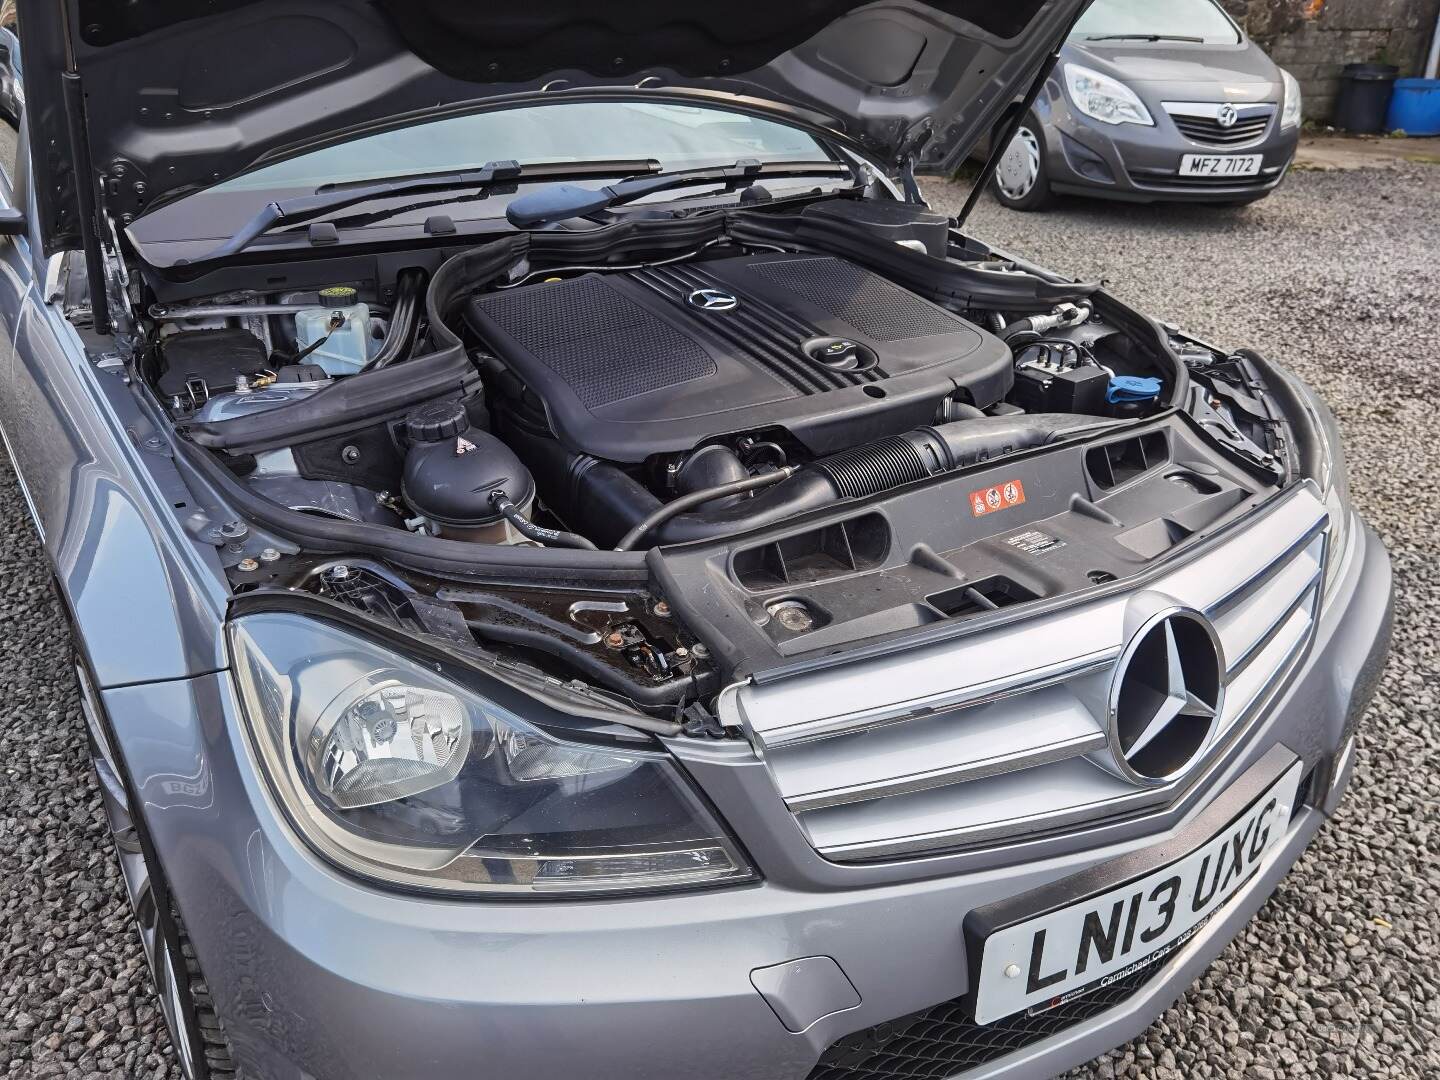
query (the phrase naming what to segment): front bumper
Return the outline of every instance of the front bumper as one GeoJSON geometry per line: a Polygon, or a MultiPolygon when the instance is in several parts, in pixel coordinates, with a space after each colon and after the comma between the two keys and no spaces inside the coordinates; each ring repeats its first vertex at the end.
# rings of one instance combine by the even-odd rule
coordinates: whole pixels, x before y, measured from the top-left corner
{"type": "Polygon", "coordinates": [[[1272,122],[1269,134],[1259,143],[1233,148],[1212,146],[1192,141],[1178,131],[1169,117],[1159,113],[1155,127],[1105,125],[1077,113],[1063,99],[1051,103],[1045,114],[1046,160],[1053,191],[1137,202],[1233,202],[1263,197],[1281,185],[1294,159],[1299,141],[1299,128],[1280,130],[1278,120],[1272,122]],[[1179,175],[1181,159],[1185,154],[1262,155],[1261,174],[1248,178],[1186,178],[1179,175]]]}
{"type": "MultiPolygon", "coordinates": [[[[286,1079],[583,1076],[590,1080],[763,1077],[767,1080],[802,1080],[841,1037],[959,998],[969,989],[962,924],[968,911],[1158,842],[1181,828],[1091,849],[983,870],[861,888],[818,889],[771,878],[755,886],[654,898],[553,902],[446,901],[393,895],[345,878],[308,854],[278,817],[248,755],[228,678],[222,673],[197,680],[111,689],[104,697],[129,768],[139,778],[145,816],[229,1035],[249,1076],[286,1079]]],[[[1047,1076],[1123,1042],[1151,1023],[1231,940],[1293,864],[1340,798],[1350,770],[1349,735],[1373,693],[1388,648],[1391,585],[1388,559],[1376,535],[1363,528],[1304,664],[1211,790],[1216,797],[1278,742],[1314,769],[1310,800],[1255,878],[1141,988],[1104,1012],[976,1065],[964,1076],[1047,1076]]]]}

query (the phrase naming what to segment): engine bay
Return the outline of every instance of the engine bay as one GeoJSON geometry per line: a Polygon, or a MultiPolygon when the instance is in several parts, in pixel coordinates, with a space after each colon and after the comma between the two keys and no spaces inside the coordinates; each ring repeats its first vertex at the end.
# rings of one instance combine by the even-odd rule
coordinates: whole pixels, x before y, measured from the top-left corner
{"type": "Polygon", "coordinates": [[[141,377],[195,465],[249,497],[272,533],[295,541],[268,561],[233,543],[221,550],[237,593],[273,584],[312,593],[424,630],[516,649],[556,674],[577,672],[648,707],[672,707],[729,671],[1075,592],[1125,578],[1222,521],[1279,479],[1277,425],[1242,358],[1222,356],[1122,307],[1095,284],[1069,282],[989,251],[920,206],[830,198],[778,213],[747,209],[584,231],[511,235],[459,251],[431,250],[348,261],[332,280],[322,259],[280,276],[280,287],[204,291],[205,282],[155,281],[137,337],[141,377]],[[590,601],[571,604],[493,572],[484,596],[432,570],[463,564],[462,547],[477,559],[507,548],[594,560],[601,553],[652,552],[646,589],[595,590],[590,601]],[[708,578],[687,613],[725,630],[712,635],[675,619],[655,597],[655,576],[671,574],[669,593],[708,578]],[[438,541],[434,564],[413,554],[438,541]]]}

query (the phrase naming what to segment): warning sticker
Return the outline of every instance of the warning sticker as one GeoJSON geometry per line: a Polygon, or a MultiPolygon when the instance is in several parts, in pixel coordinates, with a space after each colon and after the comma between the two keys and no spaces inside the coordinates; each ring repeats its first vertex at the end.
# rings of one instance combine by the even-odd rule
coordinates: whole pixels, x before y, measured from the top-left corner
{"type": "Polygon", "coordinates": [[[1009,546],[1027,555],[1038,556],[1066,546],[1065,542],[1052,535],[1036,530],[1032,530],[1007,538],[1004,542],[1009,546]]]}
{"type": "Polygon", "coordinates": [[[1026,500],[1023,484],[1018,480],[1013,480],[971,493],[969,500],[972,513],[976,518],[1024,504],[1026,500]]]}

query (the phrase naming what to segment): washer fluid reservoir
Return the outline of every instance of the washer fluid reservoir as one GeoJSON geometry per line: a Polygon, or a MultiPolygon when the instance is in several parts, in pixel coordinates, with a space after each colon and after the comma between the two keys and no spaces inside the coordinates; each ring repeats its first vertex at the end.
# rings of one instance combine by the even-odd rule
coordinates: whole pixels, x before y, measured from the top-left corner
{"type": "Polygon", "coordinates": [[[301,309],[295,315],[297,345],[302,352],[314,348],[303,356],[305,362],[317,364],[331,377],[354,374],[364,366],[379,343],[372,338],[369,308],[365,303],[358,301],[356,291],[351,287],[338,286],[320,290],[320,306],[301,309]]]}

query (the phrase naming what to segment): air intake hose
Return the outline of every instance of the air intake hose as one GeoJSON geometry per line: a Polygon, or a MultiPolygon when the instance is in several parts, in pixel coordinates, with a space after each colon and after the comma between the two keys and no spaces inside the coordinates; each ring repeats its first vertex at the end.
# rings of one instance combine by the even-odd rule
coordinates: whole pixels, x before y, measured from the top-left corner
{"type": "MultiPolygon", "coordinates": [[[[867,497],[938,474],[972,466],[1027,449],[1042,446],[1083,429],[1108,427],[1116,421],[1066,414],[1039,414],[963,421],[916,430],[828,456],[744,500],[731,505],[700,507],[646,528],[655,543],[671,544],[710,539],[775,524],[802,512],[818,509],[837,501],[867,497]]],[[[609,464],[595,463],[585,476],[586,484],[619,485],[631,494],[623,500],[625,517],[633,517],[631,527],[656,511],[661,504],[637,482],[609,464]]],[[[704,491],[687,497],[687,503],[704,502],[704,491]]],[[[731,492],[713,488],[716,497],[731,492]]],[[[618,500],[606,499],[613,512],[618,500]]]]}
{"type": "Polygon", "coordinates": [[[1052,442],[1061,435],[1088,427],[1108,426],[1112,421],[1069,414],[1040,414],[967,420],[916,430],[819,459],[812,466],[829,480],[839,498],[862,498],[937,474],[980,464],[986,461],[1052,442]]]}

